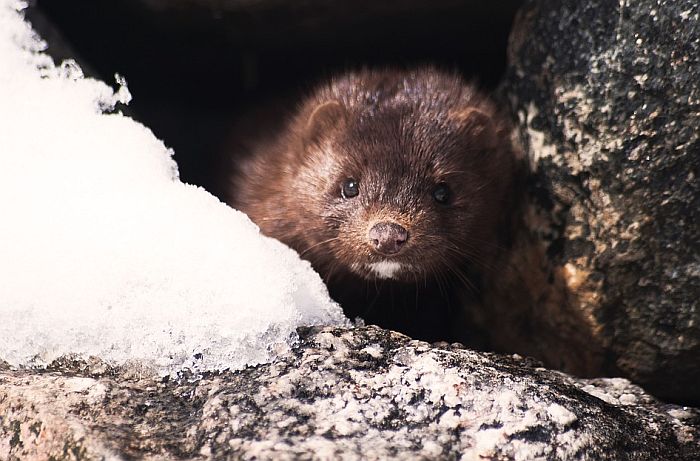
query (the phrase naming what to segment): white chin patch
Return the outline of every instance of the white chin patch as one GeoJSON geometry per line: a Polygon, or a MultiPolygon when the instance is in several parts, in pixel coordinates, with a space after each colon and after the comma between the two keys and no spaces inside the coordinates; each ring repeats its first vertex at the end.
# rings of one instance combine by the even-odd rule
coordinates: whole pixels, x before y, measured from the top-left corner
{"type": "Polygon", "coordinates": [[[397,262],[393,261],[382,261],[377,263],[367,264],[368,269],[372,271],[378,278],[389,279],[394,278],[395,275],[402,269],[403,265],[397,262]]]}

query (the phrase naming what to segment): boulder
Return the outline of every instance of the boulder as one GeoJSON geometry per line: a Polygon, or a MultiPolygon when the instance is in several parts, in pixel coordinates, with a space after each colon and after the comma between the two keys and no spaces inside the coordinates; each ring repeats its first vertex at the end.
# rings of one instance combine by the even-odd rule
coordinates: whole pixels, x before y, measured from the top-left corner
{"type": "Polygon", "coordinates": [[[536,362],[518,357],[479,353],[453,346],[437,347],[374,327],[347,329],[326,327],[301,330],[298,346],[273,362],[234,372],[211,373],[199,376],[187,373],[172,379],[154,377],[138,367],[111,368],[99,361],[60,360],[46,370],[16,370],[5,366],[0,373],[0,457],[10,460],[49,459],[336,459],[636,459],[697,459],[700,455],[700,411],[660,403],[624,379],[582,380],[540,368],[536,362]]]}
{"type": "Polygon", "coordinates": [[[517,122],[517,137],[529,159],[532,174],[524,216],[527,230],[518,237],[499,293],[493,294],[491,317],[483,323],[493,329],[504,324],[512,326],[494,334],[495,349],[515,350],[541,358],[546,364],[582,375],[622,374],[663,398],[697,405],[700,401],[700,252],[700,24],[700,6],[696,0],[623,0],[616,2],[597,0],[530,0],[520,10],[509,42],[508,69],[502,88],[517,122]]]}

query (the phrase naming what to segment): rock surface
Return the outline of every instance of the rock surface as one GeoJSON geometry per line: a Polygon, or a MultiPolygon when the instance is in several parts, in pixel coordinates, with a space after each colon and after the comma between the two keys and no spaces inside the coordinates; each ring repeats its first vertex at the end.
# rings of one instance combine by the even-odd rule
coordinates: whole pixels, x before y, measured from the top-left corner
{"type": "Polygon", "coordinates": [[[700,454],[700,411],[659,403],[625,380],[575,380],[560,373],[538,368],[536,363],[519,358],[477,353],[457,347],[438,348],[372,326],[350,330],[326,327],[300,331],[300,345],[274,362],[239,371],[195,377],[184,375],[172,380],[153,378],[134,369],[114,370],[100,363],[65,360],[44,371],[0,370],[0,458],[9,460],[46,459],[361,459],[651,459],[697,459],[700,454]]]}
{"type": "Polygon", "coordinates": [[[700,201],[700,6],[696,0],[623,0],[619,1],[535,0],[527,2],[520,12],[511,37],[508,74],[503,86],[520,125],[519,135],[535,175],[526,219],[531,234],[518,242],[523,249],[511,263],[511,286],[517,285],[518,276],[532,287],[525,303],[515,295],[496,302],[492,323],[508,315],[526,331],[506,332],[501,339],[525,353],[542,358],[546,364],[584,375],[623,374],[657,395],[672,400],[697,404],[700,400],[700,201]],[[514,300],[527,305],[510,314],[514,300]]]}

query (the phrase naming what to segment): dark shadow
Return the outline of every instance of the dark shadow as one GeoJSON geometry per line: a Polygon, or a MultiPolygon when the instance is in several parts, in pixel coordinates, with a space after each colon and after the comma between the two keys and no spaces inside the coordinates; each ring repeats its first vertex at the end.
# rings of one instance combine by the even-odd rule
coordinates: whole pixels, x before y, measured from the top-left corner
{"type": "MultiPolygon", "coordinates": [[[[494,88],[505,70],[506,44],[513,16],[521,1],[488,2],[443,0],[435,1],[382,1],[330,2],[318,0],[299,2],[290,1],[226,2],[207,0],[160,1],[124,0],[113,2],[90,0],[37,0],[27,15],[43,35],[43,22],[32,18],[38,14],[48,19],[91,72],[107,82],[114,82],[114,72],[125,76],[134,97],[129,109],[133,116],[148,126],[175,151],[182,180],[205,187],[215,193],[214,180],[218,166],[217,153],[233,119],[261,101],[308,89],[318,80],[337,72],[362,66],[409,66],[429,63],[456,70],[487,88],[494,88]]],[[[48,51],[60,59],[67,56],[53,46],[48,51]]]]}

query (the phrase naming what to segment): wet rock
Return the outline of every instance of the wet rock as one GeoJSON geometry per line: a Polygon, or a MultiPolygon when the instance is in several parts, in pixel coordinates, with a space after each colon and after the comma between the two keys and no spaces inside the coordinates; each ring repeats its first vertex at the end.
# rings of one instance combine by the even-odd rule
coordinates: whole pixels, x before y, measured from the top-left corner
{"type": "Polygon", "coordinates": [[[518,357],[476,353],[459,347],[437,348],[373,326],[359,329],[318,328],[302,331],[299,345],[272,363],[243,370],[202,376],[183,375],[176,379],[157,379],[137,369],[115,370],[96,362],[64,360],[45,371],[0,370],[0,457],[7,459],[271,459],[343,458],[348,459],[454,459],[460,457],[468,459],[696,459],[700,454],[700,413],[694,409],[661,404],[624,379],[576,380],[518,357]]]}
{"type": "Polygon", "coordinates": [[[518,254],[510,263],[510,298],[497,300],[493,316],[510,315],[522,328],[494,340],[503,346],[507,341],[548,364],[586,375],[623,374],[659,396],[676,401],[700,403],[700,228],[700,6],[696,0],[584,1],[532,0],[520,12],[511,38],[508,73],[504,85],[534,177],[530,190],[530,206],[525,214],[530,233],[520,237],[518,254]],[[522,288],[513,288],[524,279],[532,291],[521,297],[522,288]]]}

